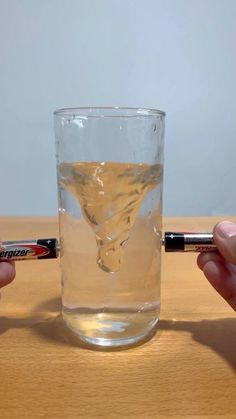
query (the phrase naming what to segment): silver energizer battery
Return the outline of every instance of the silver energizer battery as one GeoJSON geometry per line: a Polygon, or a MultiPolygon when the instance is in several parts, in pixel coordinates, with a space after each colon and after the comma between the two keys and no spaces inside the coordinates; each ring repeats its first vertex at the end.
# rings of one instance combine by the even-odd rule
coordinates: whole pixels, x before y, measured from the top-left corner
{"type": "Polygon", "coordinates": [[[164,237],[162,240],[162,244],[164,245],[166,252],[185,252],[189,251],[196,252],[202,252],[215,251],[217,250],[213,240],[213,233],[187,233],[179,232],[181,233],[175,232],[165,232],[164,237]]]}
{"type": "Polygon", "coordinates": [[[18,261],[22,260],[41,259],[50,259],[58,257],[59,250],[58,243],[57,239],[53,238],[44,239],[21,241],[7,241],[0,243],[0,261],[5,261],[14,260],[18,261]]]}

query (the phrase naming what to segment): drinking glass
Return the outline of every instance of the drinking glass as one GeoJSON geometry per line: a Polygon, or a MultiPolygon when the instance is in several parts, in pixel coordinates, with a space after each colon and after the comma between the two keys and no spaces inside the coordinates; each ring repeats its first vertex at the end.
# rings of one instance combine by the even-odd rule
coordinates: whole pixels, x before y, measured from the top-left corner
{"type": "Polygon", "coordinates": [[[69,328],[83,341],[90,345],[110,347],[133,345],[146,340],[154,334],[158,324],[160,309],[161,233],[162,217],[162,190],[164,126],[165,112],[153,109],[125,108],[90,108],[61,109],[54,112],[57,164],[58,193],[59,201],[60,255],[62,290],[62,316],[69,328]]]}

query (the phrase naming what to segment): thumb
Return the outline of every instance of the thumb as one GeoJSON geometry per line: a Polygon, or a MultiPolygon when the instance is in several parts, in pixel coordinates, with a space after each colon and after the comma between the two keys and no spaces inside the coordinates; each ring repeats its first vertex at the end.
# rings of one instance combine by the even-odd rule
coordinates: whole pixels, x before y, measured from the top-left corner
{"type": "Polygon", "coordinates": [[[225,221],[218,223],[215,227],[213,233],[214,237],[214,241],[219,251],[223,256],[226,260],[228,262],[232,264],[236,265],[236,224],[233,223],[229,221],[225,221]]]}

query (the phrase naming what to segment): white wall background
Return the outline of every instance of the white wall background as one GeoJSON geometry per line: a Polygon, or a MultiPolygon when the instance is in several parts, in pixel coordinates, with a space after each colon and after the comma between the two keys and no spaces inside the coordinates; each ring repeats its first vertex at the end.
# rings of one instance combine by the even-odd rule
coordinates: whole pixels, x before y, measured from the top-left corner
{"type": "Polygon", "coordinates": [[[56,181],[52,113],[55,108],[68,106],[99,105],[119,105],[160,108],[167,112],[166,128],[164,209],[166,215],[233,215],[236,211],[236,0],[24,0],[0,0],[0,170],[1,188],[0,215],[55,215],[57,210],[56,181]]]}

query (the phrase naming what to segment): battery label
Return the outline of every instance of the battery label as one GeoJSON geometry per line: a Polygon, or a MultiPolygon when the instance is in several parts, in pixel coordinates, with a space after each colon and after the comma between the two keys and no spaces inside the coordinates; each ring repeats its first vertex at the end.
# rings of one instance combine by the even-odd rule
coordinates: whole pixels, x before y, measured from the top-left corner
{"type": "Polygon", "coordinates": [[[56,258],[58,255],[58,250],[57,239],[41,239],[37,240],[25,241],[7,242],[3,242],[0,247],[0,261],[7,260],[18,260],[35,259],[39,259],[56,258]]]}

